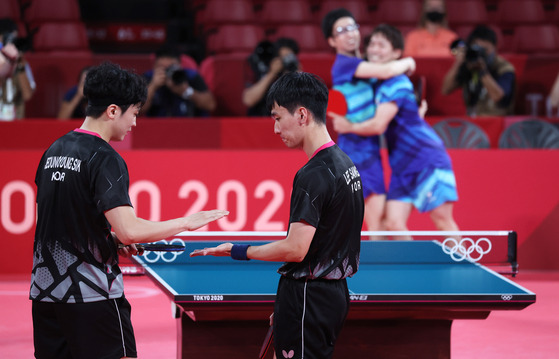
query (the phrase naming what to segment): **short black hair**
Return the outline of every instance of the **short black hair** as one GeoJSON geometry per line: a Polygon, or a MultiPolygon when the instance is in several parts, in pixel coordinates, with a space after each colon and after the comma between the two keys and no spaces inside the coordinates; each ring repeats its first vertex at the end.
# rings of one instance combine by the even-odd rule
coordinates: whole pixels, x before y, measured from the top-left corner
{"type": "Polygon", "coordinates": [[[280,37],[282,38],[278,38],[274,43],[274,46],[276,53],[282,48],[286,47],[292,50],[294,54],[298,54],[300,50],[298,44],[294,39],[285,37],[280,37]]]}
{"type": "Polygon", "coordinates": [[[275,81],[269,90],[266,97],[266,107],[270,112],[275,104],[285,108],[293,115],[298,106],[306,107],[312,114],[316,123],[326,124],[326,112],[328,101],[328,89],[323,80],[316,75],[304,72],[288,72],[275,81]]]}
{"type": "Polygon", "coordinates": [[[155,52],[155,58],[172,58],[176,59],[180,61],[181,54],[177,49],[176,47],[170,44],[165,44],[158,48],[155,52]]]}
{"type": "Polygon", "coordinates": [[[100,65],[89,68],[84,85],[84,96],[89,101],[85,111],[85,115],[97,118],[104,112],[109,105],[114,104],[120,107],[123,112],[127,111],[130,106],[135,105],[143,105],[147,98],[147,85],[145,79],[131,71],[122,69],[118,65],[109,62],[105,62],[100,65]]]}
{"type": "Polygon", "coordinates": [[[400,30],[393,26],[386,24],[378,24],[373,30],[370,35],[365,38],[365,46],[367,46],[370,41],[371,37],[376,34],[380,34],[384,36],[390,43],[395,50],[404,50],[404,38],[400,30]]]}
{"type": "Polygon", "coordinates": [[[477,25],[472,31],[469,35],[467,41],[468,44],[471,44],[473,41],[478,39],[487,41],[491,43],[495,46],[497,45],[497,36],[494,30],[487,26],[483,25],[477,25]]]}
{"type": "Polygon", "coordinates": [[[327,39],[333,36],[333,27],[337,20],[344,17],[350,17],[353,19],[355,19],[351,12],[344,8],[339,8],[330,11],[326,14],[322,20],[321,27],[326,40],[327,39]]]}
{"type": "Polygon", "coordinates": [[[15,21],[10,18],[0,18],[0,35],[2,35],[6,33],[10,33],[18,30],[18,27],[15,21]]]}

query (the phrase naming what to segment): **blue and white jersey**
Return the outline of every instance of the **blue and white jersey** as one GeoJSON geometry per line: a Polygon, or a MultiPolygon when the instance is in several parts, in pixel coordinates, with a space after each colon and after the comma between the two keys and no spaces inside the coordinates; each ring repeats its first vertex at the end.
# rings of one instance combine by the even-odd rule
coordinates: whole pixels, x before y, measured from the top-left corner
{"type": "MultiPolygon", "coordinates": [[[[338,54],[332,68],[333,89],[340,91],[344,95],[347,106],[346,118],[351,122],[356,123],[362,122],[374,117],[376,108],[374,100],[374,91],[372,85],[377,79],[364,79],[354,77],[355,71],[363,59],[338,54]]],[[[339,135],[337,141],[339,146],[354,162],[362,177],[364,196],[367,197],[373,193],[380,194],[386,193],[380,150],[380,136],[362,136],[349,133],[339,135]]]]}
{"type": "Polygon", "coordinates": [[[451,161],[443,142],[427,122],[419,116],[417,103],[413,89],[413,85],[407,76],[399,75],[384,81],[380,81],[375,84],[375,101],[377,106],[383,103],[394,102],[398,107],[398,112],[388,125],[385,136],[389,153],[389,161],[393,173],[398,175],[416,173],[420,172],[427,167],[432,168],[451,169],[451,161]]]}
{"type": "Polygon", "coordinates": [[[377,79],[363,79],[354,77],[355,72],[360,63],[365,60],[355,57],[351,57],[338,54],[332,68],[331,72],[333,83],[333,89],[340,91],[344,95],[347,106],[347,111],[346,118],[351,122],[355,123],[362,122],[373,117],[375,113],[374,93],[372,85],[377,79]]]}

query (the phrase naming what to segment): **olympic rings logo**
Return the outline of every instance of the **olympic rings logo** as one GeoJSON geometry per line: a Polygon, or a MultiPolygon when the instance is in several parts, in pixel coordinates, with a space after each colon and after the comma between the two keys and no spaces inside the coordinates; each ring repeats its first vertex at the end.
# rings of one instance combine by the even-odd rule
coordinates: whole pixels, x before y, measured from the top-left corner
{"type": "Polygon", "coordinates": [[[502,300],[507,301],[508,301],[512,300],[513,296],[511,295],[503,295],[501,296],[502,300]]]}
{"type": "MultiPolygon", "coordinates": [[[[157,262],[161,260],[165,262],[170,263],[176,260],[179,255],[184,252],[171,251],[167,252],[163,251],[159,252],[160,251],[145,251],[142,256],[147,263],[153,263],[157,262]]],[[[175,238],[169,242],[165,240],[158,241],[157,243],[170,244],[179,244],[184,246],[185,242],[179,238],[175,238]]]]}
{"type": "Polygon", "coordinates": [[[455,261],[459,262],[465,259],[476,262],[480,260],[483,256],[491,251],[492,247],[491,241],[486,238],[480,238],[475,242],[470,238],[462,238],[459,242],[454,238],[450,237],[445,239],[442,244],[443,244],[442,248],[443,252],[449,255],[455,261]],[[478,256],[472,257],[471,253],[476,252],[478,256]],[[486,243],[485,248],[480,244],[486,243]]]}

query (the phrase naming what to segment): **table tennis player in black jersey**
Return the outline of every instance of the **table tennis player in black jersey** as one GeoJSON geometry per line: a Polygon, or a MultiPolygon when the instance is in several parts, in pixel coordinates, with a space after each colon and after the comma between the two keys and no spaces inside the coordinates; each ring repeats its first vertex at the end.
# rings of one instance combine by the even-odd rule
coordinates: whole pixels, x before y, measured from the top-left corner
{"type": "Polygon", "coordinates": [[[157,222],[141,219],[136,216],[128,194],[129,179],[127,166],[122,157],[110,146],[109,141],[121,141],[136,124],[136,117],[146,99],[147,87],[142,78],[113,64],[105,63],[89,69],[84,86],[84,94],[88,101],[85,119],[81,127],[59,138],[43,154],[36,173],[38,219],[35,233],[30,295],[32,302],[33,330],[35,357],[40,359],[129,358],[138,356],[130,315],[130,306],[124,295],[123,276],[118,264],[118,255],[137,254],[136,243],[157,241],[187,230],[194,230],[229,213],[223,210],[202,211],[186,217],[157,222]]]}
{"type": "Polygon", "coordinates": [[[326,128],[326,110],[328,98],[328,90],[324,83],[314,75],[302,71],[282,75],[272,86],[267,95],[267,105],[275,122],[274,130],[288,147],[302,149],[310,160],[299,170],[294,178],[290,206],[289,226],[286,238],[257,246],[227,243],[211,248],[195,250],[190,256],[206,255],[229,256],[238,260],[253,259],[286,262],[277,270],[281,275],[277,291],[273,317],[274,348],[277,358],[288,358],[323,359],[332,357],[335,344],[349,310],[349,296],[346,279],[356,273],[359,264],[360,246],[360,232],[363,224],[364,202],[360,176],[352,161],[332,140],[326,128]]]}

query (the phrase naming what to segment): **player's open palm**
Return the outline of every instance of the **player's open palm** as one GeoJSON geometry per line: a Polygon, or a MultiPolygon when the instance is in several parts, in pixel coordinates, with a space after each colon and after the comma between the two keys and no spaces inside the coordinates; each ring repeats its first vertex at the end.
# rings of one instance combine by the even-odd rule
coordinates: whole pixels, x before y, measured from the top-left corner
{"type": "Polygon", "coordinates": [[[201,249],[197,249],[190,253],[190,257],[201,256],[211,255],[214,256],[230,256],[233,245],[232,243],[224,243],[217,246],[218,247],[213,247],[201,249]]]}
{"type": "Polygon", "coordinates": [[[225,210],[221,210],[215,209],[216,210],[203,211],[195,213],[186,217],[188,230],[191,231],[201,228],[209,223],[219,219],[229,214],[229,211],[225,210]]]}

